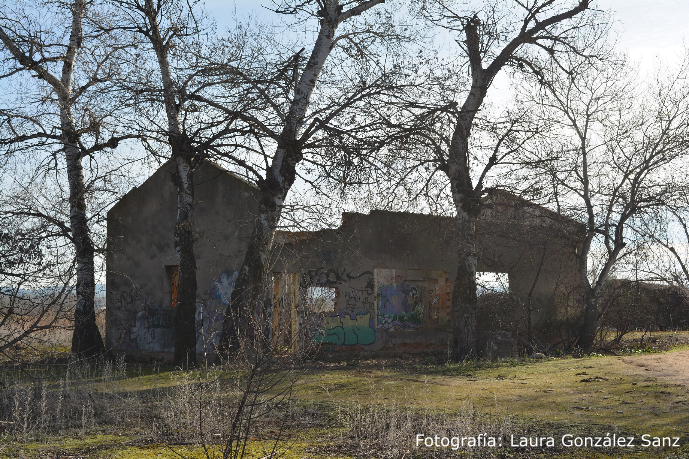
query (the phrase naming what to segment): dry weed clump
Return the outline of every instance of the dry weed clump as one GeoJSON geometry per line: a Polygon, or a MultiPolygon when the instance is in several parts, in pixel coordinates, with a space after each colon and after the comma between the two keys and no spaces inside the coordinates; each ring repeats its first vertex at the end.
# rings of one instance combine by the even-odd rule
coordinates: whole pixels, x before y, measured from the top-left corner
{"type": "MultiPolygon", "coordinates": [[[[506,438],[513,428],[510,418],[479,415],[470,405],[459,411],[445,409],[427,408],[421,410],[396,403],[379,403],[363,404],[357,403],[353,405],[339,405],[336,410],[337,419],[344,428],[336,446],[339,453],[345,453],[356,457],[399,458],[421,457],[436,458],[457,457],[457,448],[447,447],[425,447],[416,445],[416,435],[447,437],[476,437],[480,434],[496,438],[506,438]]],[[[463,447],[462,451],[470,450],[474,457],[492,457],[497,449],[477,446],[470,448],[463,447]]]]}
{"type": "Polygon", "coordinates": [[[118,380],[126,377],[126,369],[123,359],[113,363],[109,361],[102,361],[97,363],[73,361],[60,368],[46,368],[36,371],[3,372],[0,384],[3,388],[0,394],[0,434],[6,440],[21,440],[25,442],[67,430],[78,430],[83,434],[95,427],[106,425],[120,425],[124,422],[131,423],[131,417],[141,417],[143,409],[136,394],[130,391],[114,391],[113,384],[118,380]]]}
{"type": "Polygon", "coordinates": [[[311,423],[315,415],[292,404],[290,394],[295,380],[293,371],[280,369],[228,369],[218,368],[202,371],[175,371],[165,374],[153,374],[141,379],[127,371],[123,359],[116,362],[73,362],[61,367],[44,368],[30,371],[4,372],[0,378],[0,442],[7,444],[39,442],[56,435],[83,436],[96,433],[116,433],[132,437],[135,443],[159,442],[169,445],[224,445],[228,457],[242,457],[234,452],[245,449],[248,438],[264,437],[271,440],[282,439],[285,430],[298,427],[306,420],[311,423]]]}

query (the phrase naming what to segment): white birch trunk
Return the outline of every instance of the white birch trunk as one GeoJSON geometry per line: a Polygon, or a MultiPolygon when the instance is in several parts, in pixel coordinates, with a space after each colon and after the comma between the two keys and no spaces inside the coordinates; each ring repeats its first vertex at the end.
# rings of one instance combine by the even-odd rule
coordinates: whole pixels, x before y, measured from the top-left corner
{"type": "Polygon", "coordinates": [[[156,8],[152,0],[145,0],[145,12],[150,28],[150,40],[155,52],[159,67],[163,89],[164,104],[168,123],[168,137],[176,170],[173,180],[178,190],[178,201],[175,231],[175,247],[178,259],[178,295],[174,321],[175,349],[173,363],[185,367],[196,365],[196,327],[195,322],[197,282],[193,238],[194,231],[193,216],[194,191],[193,182],[193,172],[194,152],[190,140],[183,135],[180,125],[176,90],[172,76],[168,56],[168,50],[159,27],[156,8]]]}
{"type": "MultiPolygon", "coordinates": [[[[221,338],[221,353],[235,353],[243,345],[248,332],[248,318],[259,303],[266,275],[267,264],[272,247],[274,236],[288,192],[295,181],[297,165],[303,158],[299,137],[314,89],[324,65],[335,43],[335,35],[337,28],[342,22],[371,8],[385,0],[374,0],[365,2],[344,12],[338,0],[323,1],[319,33],[308,61],[297,84],[279,139],[277,149],[270,167],[266,171],[266,178],[259,186],[261,193],[259,212],[243,263],[232,296],[230,306],[226,309],[221,338]]],[[[263,329],[261,335],[267,342],[269,331],[264,329],[269,313],[266,308],[269,306],[264,304],[258,320],[259,328],[263,329]]]]}
{"type": "Polygon", "coordinates": [[[102,354],[104,350],[103,340],[96,324],[94,304],[95,289],[94,248],[90,233],[86,211],[85,186],[78,137],[74,123],[72,109],[72,83],[76,58],[82,41],[82,17],[85,7],[84,0],[77,0],[73,3],[71,32],[67,52],[63,61],[62,73],[60,81],[61,87],[57,90],[60,106],[60,117],[63,142],[68,175],[69,193],[70,224],[77,262],[76,285],[77,302],[74,315],[74,330],[72,338],[72,354],[82,357],[90,357],[102,354]]]}

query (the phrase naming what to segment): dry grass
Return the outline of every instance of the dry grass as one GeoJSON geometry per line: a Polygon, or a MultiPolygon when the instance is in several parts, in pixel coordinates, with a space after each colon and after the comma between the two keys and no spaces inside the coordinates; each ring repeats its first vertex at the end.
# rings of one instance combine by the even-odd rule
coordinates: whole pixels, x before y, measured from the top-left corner
{"type": "MultiPolygon", "coordinates": [[[[351,360],[333,363],[312,361],[295,388],[295,403],[275,403],[253,427],[246,457],[264,457],[270,453],[275,437],[284,439],[282,450],[287,458],[318,457],[456,457],[450,448],[415,448],[415,434],[462,436],[485,434],[508,441],[510,435],[562,435],[566,433],[600,435],[608,432],[628,435],[681,436],[684,446],[678,450],[596,450],[492,448],[463,449],[471,457],[660,457],[678,457],[689,452],[689,387],[669,381],[629,371],[630,359],[635,359],[635,353],[618,356],[446,364],[425,358],[351,360]]],[[[205,371],[183,372],[163,367],[129,366],[120,361],[112,362],[4,367],[0,379],[0,457],[59,457],[73,455],[88,457],[179,457],[170,448],[189,457],[202,457],[201,444],[216,445],[224,440],[229,419],[241,390],[243,372],[217,369],[205,371]]],[[[689,333],[656,335],[659,341],[681,342],[689,333]]]]}

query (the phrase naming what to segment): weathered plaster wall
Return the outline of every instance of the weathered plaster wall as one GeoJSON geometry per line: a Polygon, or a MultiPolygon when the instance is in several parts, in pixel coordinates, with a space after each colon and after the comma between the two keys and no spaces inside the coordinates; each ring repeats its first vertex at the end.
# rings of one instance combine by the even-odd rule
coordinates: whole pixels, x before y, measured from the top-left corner
{"type": "MultiPolygon", "coordinates": [[[[371,214],[344,213],[341,228],[303,233],[278,233],[272,269],[275,274],[273,320],[274,338],[279,345],[292,346],[295,337],[312,340],[315,335],[303,326],[301,312],[306,305],[305,294],[309,286],[335,289],[335,308],[327,312],[314,339],[336,349],[389,350],[446,349],[449,341],[451,291],[457,267],[457,245],[453,218],[372,210],[371,214]]],[[[107,300],[106,346],[115,351],[141,355],[173,352],[172,326],[175,310],[170,300],[170,267],[178,264],[173,244],[176,215],[176,189],[172,182],[173,164],[166,164],[145,182],[122,198],[108,213],[107,300]]],[[[488,197],[477,225],[478,272],[508,272],[511,296],[519,301],[510,318],[523,323],[530,316],[533,330],[547,331],[558,295],[577,288],[575,250],[582,225],[508,194],[497,192],[488,197]]],[[[258,200],[258,189],[208,162],[195,171],[195,252],[198,266],[197,317],[198,353],[212,352],[252,228],[258,200]]],[[[502,329],[505,324],[487,323],[489,316],[477,317],[482,330],[502,329]]]]}
{"type": "MultiPolygon", "coordinates": [[[[172,180],[173,165],[168,162],[139,187],[130,191],[108,213],[108,227],[106,341],[108,349],[140,354],[169,352],[173,350],[172,326],[175,310],[170,303],[170,286],[166,279],[166,266],[178,265],[174,244],[174,230],[177,208],[177,192],[172,180]]],[[[195,204],[194,211],[196,239],[194,249],[198,267],[197,274],[197,352],[201,353],[212,348],[214,332],[218,330],[236,278],[236,271],[241,263],[257,207],[257,189],[211,163],[204,163],[194,172],[195,204]]]]}
{"type": "MultiPolygon", "coordinates": [[[[448,346],[450,321],[449,316],[452,286],[457,266],[457,245],[453,229],[455,220],[448,217],[380,211],[372,211],[369,215],[345,213],[341,228],[310,233],[281,234],[283,249],[274,271],[300,273],[302,290],[311,285],[337,288],[336,310],[326,317],[320,341],[335,346],[358,346],[362,349],[380,350],[440,349],[448,346]]],[[[525,321],[529,310],[533,330],[547,333],[557,293],[577,288],[575,249],[579,224],[507,194],[497,194],[488,198],[485,210],[477,224],[478,272],[508,272],[511,295],[520,302],[515,308],[515,320],[525,321]]],[[[483,323],[483,329],[497,326],[483,323]]]]}

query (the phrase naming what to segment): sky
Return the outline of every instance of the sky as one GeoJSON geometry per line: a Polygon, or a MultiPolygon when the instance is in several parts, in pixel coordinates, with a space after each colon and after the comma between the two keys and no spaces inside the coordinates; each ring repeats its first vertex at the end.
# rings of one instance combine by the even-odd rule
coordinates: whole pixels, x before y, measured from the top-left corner
{"type": "Polygon", "coordinates": [[[658,58],[670,61],[676,61],[682,57],[684,43],[689,44],[689,0],[657,0],[653,2],[646,0],[607,0],[599,2],[602,8],[613,12],[616,22],[613,30],[619,34],[619,47],[627,51],[632,59],[641,62],[642,67],[650,68],[658,58]]]}
{"type": "MultiPolygon", "coordinates": [[[[685,43],[689,44],[689,0],[593,0],[594,7],[612,13],[614,19],[613,36],[617,38],[619,50],[627,53],[631,61],[635,63],[641,75],[651,74],[661,60],[667,64],[677,63],[681,60],[685,43]]],[[[205,5],[208,12],[216,21],[219,32],[229,27],[233,27],[236,19],[240,20],[251,17],[259,20],[274,21],[279,16],[267,10],[266,6],[272,5],[271,0],[206,0],[205,5]]],[[[507,98],[509,93],[509,81],[505,75],[501,75],[495,80],[491,96],[495,103],[507,98]]]]}
{"type": "MultiPolygon", "coordinates": [[[[619,34],[619,46],[626,50],[635,58],[652,59],[656,56],[667,56],[679,52],[689,35],[689,0],[594,0],[594,5],[601,10],[612,12],[616,21],[614,31],[619,34]]],[[[219,28],[230,26],[233,21],[232,13],[236,12],[238,17],[272,18],[276,16],[264,8],[271,5],[271,1],[261,0],[209,0],[205,2],[207,10],[216,18],[219,28]]]]}

